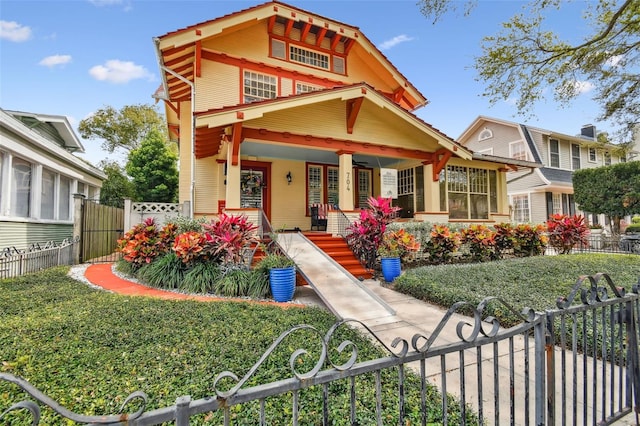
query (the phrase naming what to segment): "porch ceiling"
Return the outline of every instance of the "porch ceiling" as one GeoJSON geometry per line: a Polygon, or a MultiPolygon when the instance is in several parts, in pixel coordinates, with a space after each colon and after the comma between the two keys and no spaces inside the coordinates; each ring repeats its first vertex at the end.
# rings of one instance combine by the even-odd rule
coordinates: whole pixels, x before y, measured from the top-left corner
{"type": "MultiPolygon", "coordinates": [[[[339,157],[335,152],[324,150],[283,146],[246,141],[241,144],[242,156],[250,156],[285,159],[299,161],[316,162],[321,163],[338,165],[339,157]]],[[[380,157],[358,154],[354,154],[352,159],[363,167],[391,167],[403,159],[394,158],[380,157]]]]}

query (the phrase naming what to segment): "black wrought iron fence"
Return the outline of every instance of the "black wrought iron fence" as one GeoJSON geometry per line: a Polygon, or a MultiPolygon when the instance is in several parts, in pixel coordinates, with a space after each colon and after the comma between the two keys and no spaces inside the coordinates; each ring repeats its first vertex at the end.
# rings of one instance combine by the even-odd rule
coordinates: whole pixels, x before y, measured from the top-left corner
{"type": "MultiPolygon", "coordinates": [[[[212,380],[210,396],[193,401],[189,395],[181,396],[169,407],[146,410],[148,395],[135,391],[124,399],[120,413],[107,416],[88,416],[70,412],[21,378],[8,373],[0,373],[0,380],[10,383],[64,418],[81,423],[106,424],[153,425],[174,421],[177,426],[189,425],[193,416],[205,413],[217,424],[409,424],[428,424],[434,411],[440,412],[439,424],[493,424],[497,425],[588,424],[608,425],[633,412],[637,415],[640,408],[640,368],[638,357],[639,284],[632,285],[631,293],[615,286],[607,275],[579,278],[569,294],[558,299],[558,308],[539,313],[528,309],[518,312],[498,298],[490,297],[470,309],[472,317],[461,317],[457,313],[470,307],[465,301],[454,304],[429,334],[416,333],[410,338],[397,337],[389,346],[363,323],[353,320],[340,320],[325,333],[309,325],[296,326],[282,333],[244,375],[225,370],[212,380]],[[360,360],[357,347],[350,341],[340,340],[338,330],[350,324],[355,325],[378,341],[389,355],[371,360],[360,360]],[[251,386],[274,352],[285,348],[291,351],[289,366],[291,378],[251,386]],[[496,319],[485,315],[489,303],[498,303],[521,319],[520,324],[503,329],[496,319]],[[300,332],[309,333],[305,347],[296,349],[287,346],[287,336],[300,332]],[[272,398],[284,398],[288,403],[286,410],[273,413],[272,398]],[[383,383],[395,382],[395,393],[383,392],[383,383]],[[361,390],[367,386],[374,389],[374,397],[362,397],[361,390]],[[440,336],[452,328],[455,332],[442,341],[440,336]],[[439,390],[434,402],[433,385],[439,390]],[[311,355],[311,362],[298,362],[311,355]],[[301,364],[309,368],[301,372],[301,364]]],[[[0,423],[17,411],[28,410],[37,425],[41,416],[40,405],[30,399],[14,403],[0,414],[0,423]]]]}

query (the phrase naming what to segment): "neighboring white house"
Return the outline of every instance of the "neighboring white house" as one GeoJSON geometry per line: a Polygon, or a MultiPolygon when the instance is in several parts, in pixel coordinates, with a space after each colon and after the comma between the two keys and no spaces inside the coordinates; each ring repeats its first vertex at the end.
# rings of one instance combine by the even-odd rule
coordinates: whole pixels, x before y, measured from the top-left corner
{"type": "Polygon", "coordinates": [[[106,177],[103,172],[73,154],[75,152],[84,152],[84,148],[73,130],[66,117],[5,110],[0,108],[0,250],[9,247],[20,249],[27,248],[30,244],[51,241],[59,242],[73,236],[73,194],[80,193],[89,198],[98,198],[103,181],[106,177]]]}
{"type": "MultiPolygon", "coordinates": [[[[510,203],[512,220],[519,223],[542,223],[552,214],[584,214],[574,202],[572,176],[574,170],[597,167],[640,159],[637,151],[632,151],[628,159],[616,154],[615,145],[611,145],[603,149],[594,144],[597,136],[595,126],[591,125],[583,126],[579,135],[568,135],[557,132],[495,118],[478,116],[458,139],[461,144],[477,153],[535,162],[541,167],[524,171],[512,171],[507,174],[507,190],[510,203]]],[[[586,214],[590,222],[603,224],[605,217],[586,214]]]]}

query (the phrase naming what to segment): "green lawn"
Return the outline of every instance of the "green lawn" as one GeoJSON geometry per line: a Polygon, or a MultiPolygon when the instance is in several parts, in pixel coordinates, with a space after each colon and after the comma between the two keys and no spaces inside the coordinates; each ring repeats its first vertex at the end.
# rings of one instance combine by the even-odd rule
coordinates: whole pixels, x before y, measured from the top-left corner
{"type": "MultiPolygon", "coordinates": [[[[221,371],[229,370],[242,377],[281,333],[298,324],[310,324],[323,334],[336,322],[334,316],[319,308],[283,308],[246,302],[220,302],[172,301],[115,295],[93,289],[68,277],[66,268],[55,268],[48,271],[15,279],[0,281],[0,371],[21,376],[71,411],[91,415],[115,414],[126,396],[139,389],[149,396],[149,409],[172,405],[178,396],[189,395],[195,400],[213,394],[213,380],[221,371]]],[[[298,365],[299,371],[308,371],[316,360],[320,346],[318,338],[311,332],[289,336],[250,381],[249,386],[292,377],[288,359],[295,349],[306,348],[313,354],[298,365]]],[[[371,424],[375,414],[374,377],[369,375],[357,378],[359,424],[371,424]]],[[[349,401],[348,382],[343,380],[330,385],[331,404],[330,411],[334,424],[347,424],[349,401]]],[[[396,371],[383,372],[383,399],[385,423],[393,424],[398,411],[396,371]]],[[[321,389],[315,388],[301,393],[301,424],[318,424],[321,411],[321,389]]],[[[367,339],[350,328],[339,333],[337,343],[348,338],[358,347],[358,361],[364,361],[385,355],[367,339]]],[[[419,379],[408,373],[406,407],[411,424],[419,423],[419,379]]],[[[290,424],[283,414],[291,411],[291,395],[268,400],[269,424],[290,424]]],[[[5,382],[0,382],[0,413],[26,396],[18,388],[5,382]]],[[[235,424],[255,424],[257,404],[249,404],[231,411],[235,424]]],[[[434,389],[429,389],[429,421],[437,423],[442,417],[440,397],[434,389]]],[[[2,421],[14,425],[27,424],[25,412],[11,414],[2,421]]],[[[219,413],[194,418],[195,423],[221,424],[219,413]]],[[[42,424],[66,424],[47,409],[43,414],[42,424]]],[[[449,404],[450,424],[460,423],[453,399],[449,404]]],[[[334,347],[330,355],[338,362],[347,361],[338,357],[334,347]]]]}
{"type": "MultiPolygon", "coordinates": [[[[408,270],[394,282],[394,288],[398,291],[447,308],[459,301],[469,302],[471,306],[476,306],[485,297],[498,297],[510,304],[516,311],[521,312],[525,306],[538,311],[555,308],[557,297],[568,297],[571,289],[581,275],[591,275],[601,272],[609,274],[616,286],[623,287],[629,292],[633,284],[638,282],[640,275],[640,256],[633,255],[581,254],[576,255],[542,256],[504,260],[477,264],[469,264],[426,266],[408,270]]],[[[508,326],[520,322],[517,317],[494,301],[485,312],[499,319],[502,325],[508,326]]],[[[601,285],[607,285],[601,280],[601,285]]]]}

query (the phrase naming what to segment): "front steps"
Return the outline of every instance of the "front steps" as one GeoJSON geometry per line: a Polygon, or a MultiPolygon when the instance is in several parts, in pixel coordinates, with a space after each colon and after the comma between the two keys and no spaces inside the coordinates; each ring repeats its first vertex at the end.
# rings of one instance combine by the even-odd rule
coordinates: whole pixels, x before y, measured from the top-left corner
{"type": "Polygon", "coordinates": [[[348,246],[345,240],[341,237],[333,237],[331,234],[318,232],[304,232],[303,235],[320,249],[324,252],[357,279],[368,279],[372,278],[372,273],[364,268],[348,246]]]}

